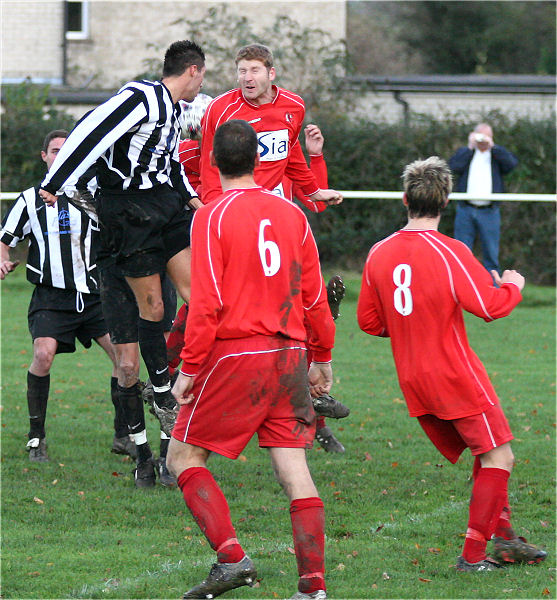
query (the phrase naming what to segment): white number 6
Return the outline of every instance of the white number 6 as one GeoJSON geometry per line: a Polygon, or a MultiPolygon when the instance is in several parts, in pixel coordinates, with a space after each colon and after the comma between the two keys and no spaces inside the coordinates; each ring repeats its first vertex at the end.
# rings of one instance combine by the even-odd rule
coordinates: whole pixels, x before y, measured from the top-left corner
{"type": "Polygon", "coordinates": [[[401,315],[406,316],[412,313],[413,307],[413,301],[410,289],[411,279],[411,267],[407,264],[400,264],[393,270],[393,281],[397,287],[394,292],[394,307],[401,315]]]}
{"type": "Polygon", "coordinates": [[[265,276],[270,277],[276,274],[280,268],[281,260],[279,246],[274,242],[269,240],[265,240],[264,235],[264,228],[271,225],[270,219],[265,219],[260,222],[259,231],[259,239],[258,243],[259,253],[265,276]],[[268,257],[270,261],[266,261],[268,257]]]}

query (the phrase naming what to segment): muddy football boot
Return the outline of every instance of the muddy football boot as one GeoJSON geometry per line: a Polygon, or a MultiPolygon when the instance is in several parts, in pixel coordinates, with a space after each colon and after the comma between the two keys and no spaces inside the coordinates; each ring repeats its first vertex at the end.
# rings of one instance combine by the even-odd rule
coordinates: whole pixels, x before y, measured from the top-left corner
{"type": "Polygon", "coordinates": [[[243,559],[237,563],[217,563],[213,564],[207,578],[198,585],[186,592],[183,596],[184,599],[211,599],[216,597],[229,590],[237,588],[245,585],[252,586],[255,584],[257,573],[254,564],[246,554],[243,559]]]}
{"type": "Polygon", "coordinates": [[[29,460],[32,462],[48,462],[49,459],[46,448],[46,442],[45,438],[40,439],[38,438],[33,438],[26,444],[26,449],[29,453],[29,460]]]}
{"type": "Polygon", "coordinates": [[[175,477],[171,474],[167,468],[166,463],[166,459],[162,457],[158,459],[157,465],[160,484],[166,487],[177,487],[177,481],[175,477]]]}
{"type": "Polygon", "coordinates": [[[156,483],[156,471],[152,459],[150,459],[138,463],[134,471],[135,486],[138,488],[143,488],[154,487],[156,483]]]}
{"type": "Polygon", "coordinates": [[[521,563],[534,564],[544,561],[548,553],[528,543],[523,537],[517,537],[510,540],[506,540],[501,537],[494,537],[494,548],[493,555],[496,560],[502,563],[521,563]]]}
{"type": "Polygon", "coordinates": [[[170,437],[178,415],[180,407],[175,400],[170,391],[165,393],[164,400],[165,404],[158,405],[156,400],[154,398],[152,406],[156,417],[159,421],[161,430],[168,436],[170,437]]]}
{"type": "Polygon", "coordinates": [[[323,590],[318,590],[311,593],[306,593],[298,591],[292,596],[291,596],[290,600],[326,600],[327,598],[326,592],[323,590]]]}
{"type": "Polygon", "coordinates": [[[489,557],[481,561],[474,563],[470,563],[465,560],[462,556],[459,556],[457,562],[456,566],[456,570],[460,572],[477,572],[492,571],[505,568],[497,562],[489,557]]]}
{"type": "Polygon", "coordinates": [[[137,452],[135,443],[132,441],[128,435],[118,437],[115,435],[113,439],[113,442],[111,450],[112,453],[123,455],[127,455],[136,460],[137,458],[137,452]]]}
{"type": "Polygon", "coordinates": [[[328,302],[333,319],[336,320],[340,315],[340,304],[345,295],[345,287],[341,276],[337,275],[330,279],[327,285],[327,296],[328,302]]]}
{"type": "Polygon", "coordinates": [[[316,398],[312,398],[312,402],[314,407],[315,413],[320,416],[338,419],[347,417],[350,413],[350,409],[330,395],[329,394],[325,394],[316,398]]]}
{"type": "Polygon", "coordinates": [[[340,442],[334,435],[331,429],[327,426],[317,429],[315,438],[317,441],[326,452],[341,453],[341,454],[345,452],[345,448],[340,442]]]}

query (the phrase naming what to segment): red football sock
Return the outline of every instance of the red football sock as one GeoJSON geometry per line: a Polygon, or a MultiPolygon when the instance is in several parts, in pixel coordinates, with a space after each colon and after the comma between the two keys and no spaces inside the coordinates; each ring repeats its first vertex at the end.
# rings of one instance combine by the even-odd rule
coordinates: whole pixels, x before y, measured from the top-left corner
{"type": "Polygon", "coordinates": [[[476,475],[470,502],[468,528],[463,550],[463,557],[467,562],[476,563],[486,558],[485,552],[487,541],[492,537],[507,496],[507,484],[510,473],[504,469],[490,468],[480,468],[476,475]]]}
{"type": "Polygon", "coordinates": [[[166,343],[167,351],[167,360],[172,371],[181,363],[180,354],[184,345],[184,339],[188,310],[188,306],[185,302],[178,312],[174,320],[166,343]]]}
{"type": "Polygon", "coordinates": [[[325,591],[324,570],[324,508],[322,500],[316,496],[310,498],[296,499],[291,502],[290,508],[294,545],[300,579],[298,585],[298,591],[309,594],[321,589],[325,591]]]}
{"type": "Polygon", "coordinates": [[[513,539],[517,537],[512,527],[510,519],[511,515],[511,511],[508,500],[508,495],[507,495],[505,503],[498,521],[496,527],[494,536],[501,537],[507,540],[513,539]]]}
{"type": "Polygon", "coordinates": [[[213,549],[217,552],[218,562],[239,562],[246,555],[237,540],[235,531],[231,521],[229,509],[225,496],[208,469],[203,467],[192,467],[182,472],[178,478],[178,484],[183,494],[186,503],[192,515],[213,549]]]}
{"type": "Polygon", "coordinates": [[[326,426],[326,424],[325,417],[316,415],[316,428],[317,430],[322,428],[326,426]]]}

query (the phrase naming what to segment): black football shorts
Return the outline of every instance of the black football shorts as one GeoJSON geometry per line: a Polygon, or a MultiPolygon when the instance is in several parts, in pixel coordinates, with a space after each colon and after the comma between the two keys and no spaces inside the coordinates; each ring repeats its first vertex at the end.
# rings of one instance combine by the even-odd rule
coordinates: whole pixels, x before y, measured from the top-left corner
{"type": "Polygon", "coordinates": [[[31,298],[28,313],[28,326],[33,340],[40,337],[49,337],[57,340],[58,344],[56,353],[73,353],[76,348],[76,337],[85,348],[91,347],[92,341],[105,335],[108,331],[103,315],[99,294],[82,294],[75,291],[43,286],[36,286],[31,298]]]}
{"type": "Polygon", "coordinates": [[[190,230],[192,211],[187,209],[179,193],[169,185],[164,184],[151,189],[117,192],[109,190],[100,190],[98,197],[98,214],[100,223],[102,243],[109,251],[123,275],[131,277],[141,277],[164,272],[166,264],[170,258],[190,245],[190,230]]]}

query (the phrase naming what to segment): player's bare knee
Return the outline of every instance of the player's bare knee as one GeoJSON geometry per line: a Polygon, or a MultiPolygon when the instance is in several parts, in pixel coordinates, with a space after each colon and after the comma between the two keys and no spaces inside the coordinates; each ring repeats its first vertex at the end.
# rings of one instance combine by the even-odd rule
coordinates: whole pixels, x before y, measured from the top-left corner
{"type": "Polygon", "coordinates": [[[514,464],[514,455],[509,443],[506,443],[482,455],[481,456],[481,462],[482,468],[497,468],[504,469],[510,472],[512,471],[514,464]]]}
{"type": "Polygon", "coordinates": [[[140,315],[143,319],[156,322],[161,321],[164,317],[164,304],[161,298],[156,299],[150,298],[147,303],[147,304],[142,307],[140,315]]]}
{"type": "Polygon", "coordinates": [[[54,358],[55,354],[55,350],[49,347],[45,346],[35,346],[34,351],[33,358],[33,362],[35,367],[42,372],[46,371],[47,372],[49,371],[52,365],[54,358]]]}
{"type": "Polygon", "coordinates": [[[138,380],[139,366],[133,361],[120,361],[118,365],[118,379],[121,386],[126,388],[130,387],[135,384],[138,380]]]}

